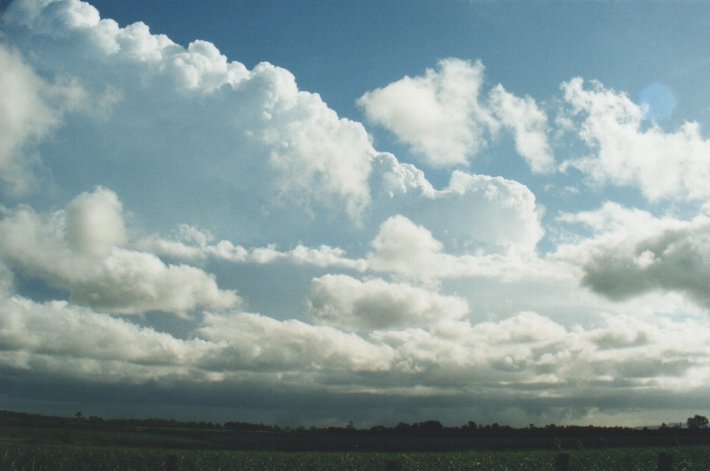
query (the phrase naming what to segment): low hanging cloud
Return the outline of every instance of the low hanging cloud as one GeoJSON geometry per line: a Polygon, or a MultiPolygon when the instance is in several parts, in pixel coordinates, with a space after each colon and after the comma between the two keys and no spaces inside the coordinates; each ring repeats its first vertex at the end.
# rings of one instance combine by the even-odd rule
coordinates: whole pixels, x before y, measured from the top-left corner
{"type": "Polygon", "coordinates": [[[8,212],[0,220],[0,259],[27,277],[41,280],[52,286],[69,291],[71,301],[118,314],[135,314],[153,310],[159,310],[183,314],[200,306],[228,309],[240,301],[235,292],[220,289],[213,276],[197,268],[185,265],[167,265],[154,255],[124,248],[126,237],[122,206],[114,192],[98,187],[94,192],[81,194],[69,203],[66,209],[47,214],[39,214],[25,205],[8,212]]]}
{"type": "Polygon", "coordinates": [[[207,314],[203,324],[196,332],[199,337],[215,342],[220,342],[223,346],[220,351],[207,360],[206,365],[212,368],[216,368],[276,371],[285,371],[292,374],[301,371],[307,374],[312,370],[371,371],[385,371],[390,369],[394,353],[388,346],[370,342],[355,334],[345,332],[328,326],[312,325],[296,320],[281,321],[262,315],[245,313],[223,315],[207,314]]]}
{"type": "Polygon", "coordinates": [[[531,97],[519,98],[508,92],[500,85],[492,89],[487,101],[482,95],[484,80],[484,65],[479,61],[472,63],[458,59],[446,59],[439,62],[437,70],[427,69],[424,75],[412,78],[407,76],[382,88],[367,92],[357,101],[370,121],[386,128],[406,144],[428,164],[437,167],[461,166],[468,164],[473,157],[486,147],[491,137],[495,137],[501,128],[509,129],[513,134],[517,152],[523,156],[534,173],[552,172],[554,160],[547,139],[547,117],[531,97]]]}
{"type": "Polygon", "coordinates": [[[381,279],[361,281],[346,275],[328,275],[311,280],[311,292],[308,299],[309,311],[317,323],[334,326],[346,330],[372,330],[432,324],[446,319],[456,319],[464,317],[469,311],[468,304],[464,299],[452,296],[446,296],[402,283],[391,283],[381,279]]]}
{"type": "Polygon", "coordinates": [[[666,132],[655,123],[647,120],[646,110],[630,100],[626,94],[607,88],[599,82],[592,81],[586,87],[583,79],[577,78],[562,84],[565,101],[570,105],[572,114],[582,119],[578,134],[594,153],[590,156],[568,161],[563,166],[573,167],[581,171],[594,182],[637,187],[648,200],[705,201],[710,195],[710,187],[706,184],[710,177],[710,161],[706,158],[710,151],[710,142],[701,136],[698,122],[684,122],[676,132],[666,132]]]}
{"type": "Polygon", "coordinates": [[[599,210],[564,216],[564,221],[571,223],[582,223],[593,229],[595,236],[578,244],[561,247],[558,251],[558,256],[579,267],[582,272],[581,284],[613,300],[623,300],[655,290],[680,292],[707,309],[710,305],[710,295],[707,288],[707,280],[710,274],[710,219],[702,214],[687,222],[671,218],[657,218],[645,211],[628,209],[616,204],[608,203],[599,210]]]}

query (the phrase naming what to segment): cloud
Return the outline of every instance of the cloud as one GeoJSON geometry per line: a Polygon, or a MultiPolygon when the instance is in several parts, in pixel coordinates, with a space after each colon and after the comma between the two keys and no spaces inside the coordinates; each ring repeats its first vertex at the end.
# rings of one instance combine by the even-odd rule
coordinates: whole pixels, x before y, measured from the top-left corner
{"type": "Polygon", "coordinates": [[[522,183],[501,177],[473,174],[457,170],[452,172],[447,186],[440,190],[434,188],[426,178],[423,172],[410,164],[402,163],[389,154],[381,154],[375,162],[372,181],[373,193],[378,196],[378,210],[389,216],[399,214],[425,227],[453,253],[461,254],[482,253],[533,253],[544,232],[540,223],[541,215],[534,193],[522,183]]]}
{"type": "MultiPolygon", "coordinates": [[[[193,198],[182,203],[187,209],[200,201],[205,206],[225,198],[224,194],[235,195],[245,213],[272,214],[273,221],[291,219],[285,224],[307,226],[303,213],[315,218],[316,208],[344,213],[355,221],[370,204],[368,181],[374,150],[362,124],[341,118],[315,94],[299,90],[292,73],[268,63],[260,63],[250,71],[240,62],[229,61],[211,42],[197,40],[182,48],[163,35],[154,35],[143,22],[121,27],[111,19],[101,19],[95,8],[77,0],[35,2],[19,0],[10,6],[3,19],[8,39],[19,48],[33,51],[28,66],[42,71],[42,80],[51,81],[64,77],[75,81],[85,93],[86,109],[66,117],[63,128],[65,135],[82,134],[67,150],[63,141],[48,151],[64,155],[63,167],[51,160],[43,160],[52,176],[61,180],[69,162],[83,171],[71,176],[93,185],[98,179],[123,195],[140,192],[142,200],[154,202],[144,210],[155,210],[155,219],[165,218],[160,209],[175,203],[149,181],[179,182],[183,188],[208,190],[188,192],[193,198]],[[114,162],[117,171],[108,177],[99,162],[114,162]],[[118,177],[139,167],[132,184],[118,177]],[[76,146],[89,146],[78,153],[76,146]],[[92,114],[95,119],[87,120],[85,114],[92,114]]],[[[28,137],[49,125],[35,123],[43,114],[20,115],[15,120],[23,126],[28,137]]],[[[30,80],[27,93],[37,94],[30,80]]]]}
{"type": "Polygon", "coordinates": [[[347,330],[375,330],[410,326],[425,325],[446,319],[458,319],[468,314],[468,303],[462,298],[442,295],[401,283],[390,283],[381,279],[361,281],[346,275],[326,275],[312,280],[311,293],[308,299],[309,311],[317,323],[328,325],[347,330]]]}
{"type": "Polygon", "coordinates": [[[265,247],[247,248],[227,240],[214,241],[214,236],[210,233],[188,225],[182,224],[178,229],[177,233],[171,238],[164,238],[155,234],[141,239],[131,244],[135,248],[161,256],[179,260],[200,261],[212,258],[218,260],[235,263],[267,264],[284,261],[299,265],[309,265],[317,267],[338,267],[350,269],[357,271],[364,271],[368,268],[365,260],[348,258],[346,252],[342,249],[325,245],[313,248],[299,244],[291,250],[285,251],[280,250],[272,244],[265,247]]]}
{"type": "Polygon", "coordinates": [[[35,75],[31,68],[27,66],[19,55],[4,45],[0,44],[0,81],[0,123],[0,180],[11,192],[21,193],[27,190],[31,180],[29,169],[32,159],[32,154],[27,155],[23,150],[30,146],[32,142],[42,138],[57,126],[59,119],[58,114],[48,101],[47,96],[50,86],[35,75]]]}
{"type": "MultiPolygon", "coordinates": [[[[79,0],[16,0],[3,16],[0,83],[13,92],[0,100],[0,174],[10,190],[26,189],[0,205],[0,366],[5,381],[25,385],[3,395],[23,399],[22,393],[60,383],[72,391],[152,391],[154,402],[194,407],[198,415],[208,406],[239,404],[244,415],[286,423],[304,417],[325,421],[348,413],[374,421],[468,417],[543,423],[631,410],[630,397],[650,405],[665,395],[699,405],[708,392],[710,329],[706,289],[710,227],[705,214],[684,220],[609,203],[600,210],[555,216],[556,209],[590,201],[570,175],[556,175],[551,185],[535,180],[555,171],[553,147],[567,140],[548,141],[548,109],[528,95],[516,95],[501,85],[486,87],[482,63],[447,58],[417,77],[407,77],[365,94],[358,102],[366,118],[392,132],[429,167],[463,167],[500,142],[516,149],[531,170],[522,184],[497,162],[485,167],[502,175],[483,175],[461,170],[428,172],[375,150],[363,124],[342,118],[315,93],[302,91],[290,71],[265,62],[250,68],[225,56],[212,42],[196,40],[183,47],[139,22],[122,27],[79,0]],[[547,205],[557,184],[567,200],[547,205]],[[248,300],[250,312],[244,312],[237,291],[248,300]]],[[[598,182],[640,186],[648,198],[700,205],[706,199],[705,144],[692,122],[673,133],[665,132],[622,93],[576,79],[563,85],[565,109],[554,123],[577,136],[588,155],[565,163],[598,182]]]]}
{"type": "Polygon", "coordinates": [[[578,135],[593,152],[592,156],[566,161],[565,166],[579,169],[594,182],[599,184],[608,182],[616,185],[637,186],[649,201],[667,200],[688,201],[705,200],[710,194],[706,183],[710,177],[710,165],[706,156],[710,151],[710,142],[702,138],[699,124],[695,122],[684,122],[676,132],[665,132],[655,122],[647,122],[645,109],[631,101],[625,94],[605,87],[600,83],[592,81],[587,89],[581,77],[562,84],[565,101],[570,105],[572,113],[582,119],[578,135]]]}
{"type": "MultiPolygon", "coordinates": [[[[453,417],[470,410],[468,404],[472,395],[486,406],[494,419],[514,403],[523,408],[520,425],[544,416],[569,421],[595,410],[607,414],[626,410],[632,406],[619,398],[640,390],[658,394],[688,394],[689,389],[703,394],[707,383],[710,328],[703,317],[685,318],[673,314],[608,313],[589,325],[564,326],[543,315],[524,311],[507,318],[477,323],[444,317],[427,326],[377,329],[364,336],[329,326],[313,325],[293,319],[281,321],[262,315],[238,312],[205,315],[195,330],[183,339],[61,301],[37,303],[18,296],[0,298],[0,361],[10,379],[21,372],[35,374],[35,384],[61,377],[87,386],[133,384],[160,388],[163,404],[178,399],[179,392],[205,387],[235,399],[257,394],[259,406],[242,402],[243,413],[255,413],[254,407],[273,411],[276,406],[268,401],[280,400],[264,394],[273,385],[288,389],[292,401],[302,393],[321,402],[336,392],[341,398],[363,393],[390,400],[355,402],[347,413],[381,424],[392,400],[418,417],[426,413],[425,398],[437,402],[441,414],[453,417]]],[[[365,290],[379,291],[375,284],[361,283],[365,290]]],[[[221,403],[218,397],[210,397],[209,404],[221,403]]]]}
{"type": "Polygon", "coordinates": [[[72,301],[118,314],[134,314],[152,310],[161,310],[181,314],[200,306],[222,308],[234,306],[240,300],[234,292],[220,289],[212,276],[199,269],[184,265],[167,265],[152,254],[129,250],[122,247],[126,240],[122,207],[114,192],[98,187],[94,192],[81,194],[68,204],[67,209],[48,214],[39,214],[26,206],[6,213],[0,221],[0,258],[29,278],[40,279],[53,286],[69,291],[72,301]]]}
{"type": "Polygon", "coordinates": [[[710,249],[710,219],[700,214],[688,222],[671,218],[657,218],[645,211],[628,209],[617,204],[607,203],[600,210],[564,216],[564,221],[571,223],[583,223],[594,230],[594,236],[577,244],[572,244],[560,248],[557,255],[580,268],[582,272],[582,284],[603,295],[615,300],[622,300],[656,290],[681,292],[703,307],[710,307],[710,298],[705,281],[710,274],[710,259],[707,254],[710,249]]]}
{"type": "Polygon", "coordinates": [[[231,315],[206,315],[203,325],[197,330],[197,334],[202,338],[215,342],[222,342],[225,348],[206,363],[212,368],[243,369],[258,371],[285,371],[291,373],[324,370],[365,371],[379,371],[389,369],[394,354],[389,347],[369,342],[355,334],[343,332],[328,326],[313,326],[297,320],[280,321],[266,316],[246,313],[239,313],[231,315]]]}
{"type": "Polygon", "coordinates": [[[389,130],[401,141],[409,145],[427,164],[437,167],[461,166],[468,164],[473,157],[486,147],[491,137],[495,137],[502,127],[513,132],[517,152],[524,158],[534,173],[546,173],[554,170],[552,152],[546,136],[547,117],[531,97],[519,98],[498,85],[491,90],[487,99],[482,94],[484,79],[484,65],[479,61],[472,63],[458,59],[446,59],[439,62],[437,70],[427,69],[424,75],[414,78],[407,76],[382,88],[367,92],[357,101],[369,120],[389,130]]]}
{"type": "Polygon", "coordinates": [[[370,258],[370,263],[374,269],[409,275],[420,274],[424,278],[429,278],[428,271],[431,267],[436,266],[435,260],[443,249],[443,244],[434,238],[426,228],[417,225],[403,216],[393,216],[383,223],[378,234],[371,244],[374,250],[373,254],[370,258]]]}
{"type": "Polygon", "coordinates": [[[535,173],[550,173],[554,171],[554,158],[552,154],[552,150],[547,138],[547,115],[538,108],[536,103],[531,97],[519,98],[507,91],[499,84],[490,91],[490,108],[503,126],[510,130],[513,134],[515,142],[516,150],[526,161],[531,170],[535,173]]]}
{"type": "Polygon", "coordinates": [[[447,59],[439,62],[439,70],[427,69],[424,76],[411,78],[407,76],[382,88],[368,92],[357,101],[370,121],[381,125],[391,131],[402,141],[412,146],[414,151],[425,158],[427,163],[437,166],[463,165],[485,145],[485,136],[489,127],[495,128],[497,124],[492,116],[478,101],[483,81],[484,68],[481,62],[472,63],[456,59],[447,59]]]}

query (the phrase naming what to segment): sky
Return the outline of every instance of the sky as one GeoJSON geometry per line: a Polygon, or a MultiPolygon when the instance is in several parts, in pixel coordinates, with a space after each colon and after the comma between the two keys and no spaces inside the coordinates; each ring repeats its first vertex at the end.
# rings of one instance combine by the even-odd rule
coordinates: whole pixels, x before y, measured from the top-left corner
{"type": "Polygon", "coordinates": [[[710,389],[710,69],[710,3],[693,1],[314,1],[142,1],[14,0],[0,5],[0,408],[52,414],[259,422],[281,425],[368,425],[434,420],[446,423],[653,425],[708,413],[710,389]]]}

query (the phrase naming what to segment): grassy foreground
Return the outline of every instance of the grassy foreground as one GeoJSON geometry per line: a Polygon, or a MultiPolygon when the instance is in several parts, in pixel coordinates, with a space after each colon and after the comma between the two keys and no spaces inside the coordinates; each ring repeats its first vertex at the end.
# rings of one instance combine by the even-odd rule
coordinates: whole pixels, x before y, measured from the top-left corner
{"type": "MultiPolygon", "coordinates": [[[[558,451],[497,451],[406,453],[378,453],[368,452],[356,453],[240,451],[214,450],[187,450],[69,445],[52,445],[4,444],[0,447],[0,469],[9,471],[34,470],[226,470],[428,470],[436,469],[457,470],[554,470],[558,451]]],[[[666,452],[672,456],[672,470],[703,471],[710,469],[710,448],[702,446],[680,446],[669,449],[649,448],[624,448],[569,451],[569,470],[657,470],[659,453],[666,452]]]]}

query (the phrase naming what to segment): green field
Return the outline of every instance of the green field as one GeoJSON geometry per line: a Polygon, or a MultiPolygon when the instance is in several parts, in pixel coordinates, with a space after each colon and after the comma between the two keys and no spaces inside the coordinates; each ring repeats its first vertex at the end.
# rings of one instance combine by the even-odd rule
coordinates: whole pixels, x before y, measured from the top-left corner
{"type": "MultiPolygon", "coordinates": [[[[334,470],[384,470],[388,469],[419,470],[441,469],[452,470],[553,470],[557,451],[442,452],[438,453],[356,453],[235,451],[211,450],[178,450],[143,448],[60,445],[3,445],[0,449],[0,470],[146,470],[172,469],[183,470],[311,470],[315,469],[334,470]]],[[[657,470],[658,454],[667,450],[673,457],[673,470],[706,471],[710,468],[710,448],[695,446],[662,450],[657,448],[626,448],[603,450],[570,450],[570,470],[657,470]]]]}
{"type": "Polygon", "coordinates": [[[281,429],[250,424],[229,425],[129,419],[113,420],[48,417],[2,411],[0,415],[0,471],[39,470],[300,470],[558,470],[621,470],[710,471],[710,429],[665,428],[656,430],[580,427],[553,427],[515,429],[503,427],[453,428],[400,427],[359,430],[353,428],[303,429],[281,429]],[[672,463],[659,466],[661,454],[671,458],[672,463]],[[567,459],[567,466],[555,467],[560,457],[567,459]]]}

